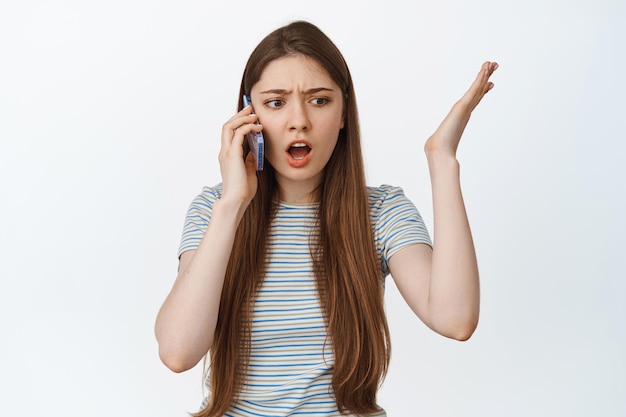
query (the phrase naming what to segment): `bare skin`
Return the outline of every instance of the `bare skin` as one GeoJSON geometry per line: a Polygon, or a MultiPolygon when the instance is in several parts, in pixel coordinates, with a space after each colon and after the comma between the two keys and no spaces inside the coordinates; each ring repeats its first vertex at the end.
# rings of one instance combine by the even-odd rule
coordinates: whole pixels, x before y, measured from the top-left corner
{"type": "MultiPolygon", "coordinates": [[[[427,140],[425,147],[432,183],[434,218],[434,248],[421,244],[411,245],[399,251],[389,260],[391,273],[403,297],[414,312],[431,328],[442,335],[460,340],[467,340],[476,328],[479,312],[479,276],[473,242],[460,188],[459,169],[456,152],[460,139],[472,112],[484,96],[494,85],[488,80],[497,67],[496,63],[486,62],[466,94],[458,101],[433,135],[427,140]]],[[[245,134],[251,131],[261,131],[264,127],[253,123],[258,119],[248,107],[239,112],[223,125],[219,158],[223,187],[223,197],[214,205],[210,224],[198,248],[184,252],[180,257],[179,272],[173,287],[158,314],[155,328],[161,360],[174,372],[182,372],[195,366],[206,354],[212,342],[226,267],[232,247],[236,228],[257,190],[254,161],[251,156],[244,163],[242,146],[245,134]]],[[[321,112],[302,103],[321,103],[303,95],[297,106],[290,108],[293,123],[284,123],[285,130],[297,128],[310,134],[315,131],[321,112]]],[[[279,185],[286,195],[297,195],[298,180],[286,168],[279,185]]],[[[310,78],[296,78],[291,91],[298,92],[301,85],[308,86],[301,91],[310,91],[311,64],[303,61],[301,70],[310,78]]],[[[342,128],[342,118],[337,120],[337,129],[342,128]]],[[[255,109],[259,111],[258,104],[252,96],[255,109]]],[[[299,70],[297,66],[289,69],[290,73],[299,70]]]]}
{"type": "Polygon", "coordinates": [[[463,132],[473,111],[485,95],[494,85],[489,79],[498,66],[495,62],[485,62],[471,87],[455,105],[436,131],[426,142],[424,147],[428,162],[432,187],[434,219],[434,245],[432,249],[426,245],[411,245],[401,250],[392,257],[389,264],[391,273],[404,299],[420,319],[435,331],[445,336],[459,340],[467,340],[473,333],[478,323],[480,299],[479,276],[474,246],[461,191],[459,173],[459,164],[456,158],[456,152],[463,132]]]}
{"type": "Polygon", "coordinates": [[[222,198],[213,206],[212,219],[198,248],[183,253],[180,258],[178,275],[171,291],[165,301],[158,314],[155,329],[161,360],[173,371],[182,372],[195,366],[207,353],[212,341],[218,315],[220,298],[227,264],[232,248],[236,229],[246,209],[256,192],[257,186],[254,161],[251,154],[243,163],[243,141],[246,133],[253,131],[261,131],[263,126],[254,124],[257,118],[248,106],[224,124],[222,131],[222,145],[219,157],[224,192],[222,198]]]}

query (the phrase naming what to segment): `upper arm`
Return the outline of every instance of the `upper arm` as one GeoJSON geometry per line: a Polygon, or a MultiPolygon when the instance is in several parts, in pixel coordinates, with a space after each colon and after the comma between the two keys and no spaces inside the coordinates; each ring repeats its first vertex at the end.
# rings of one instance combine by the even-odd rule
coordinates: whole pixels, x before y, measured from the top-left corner
{"type": "Polygon", "coordinates": [[[171,292],[176,292],[180,282],[184,279],[182,278],[188,269],[193,259],[197,249],[190,249],[192,250],[187,250],[182,253],[179,257],[179,264],[176,278],[172,286],[172,289],[168,298],[171,296],[171,292]]]}
{"type": "Polygon", "coordinates": [[[420,214],[416,207],[404,194],[400,187],[382,186],[373,190],[370,199],[374,220],[374,236],[381,261],[383,277],[391,273],[398,288],[406,302],[419,318],[428,325],[430,321],[427,315],[432,259],[432,244],[428,231],[420,214]]]}
{"type": "Polygon", "coordinates": [[[178,275],[180,275],[185,272],[188,268],[196,252],[196,249],[190,249],[192,250],[187,250],[181,254],[179,258],[178,275]]]}
{"type": "Polygon", "coordinates": [[[431,321],[428,312],[428,301],[430,286],[430,280],[432,265],[432,248],[427,244],[418,243],[409,245],[404,247],[395,253],[389,260],[389,269],[396,285],[402,296],[413,312],[427,325],[432,328],[431,321]]]}

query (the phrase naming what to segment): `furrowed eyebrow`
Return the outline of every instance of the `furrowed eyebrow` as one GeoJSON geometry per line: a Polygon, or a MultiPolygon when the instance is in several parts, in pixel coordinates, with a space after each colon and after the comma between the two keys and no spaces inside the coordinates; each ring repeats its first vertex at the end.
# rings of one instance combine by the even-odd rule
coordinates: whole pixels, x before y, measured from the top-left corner
{"type": "MultiPolygon", "coordinates": [[[[269,90],[261,91],[260,94],[267,94],[286,95],[291,93],[291,91],[283,89],[271,89],[269,90]]],[[[327,91],[328,92],[335,92],[335,90],[330,88],[323,87],[319,87],[317,88],[313,88],[305,91],[304,93],[307,94],[315,94],[321,92],[327,91]]]]}

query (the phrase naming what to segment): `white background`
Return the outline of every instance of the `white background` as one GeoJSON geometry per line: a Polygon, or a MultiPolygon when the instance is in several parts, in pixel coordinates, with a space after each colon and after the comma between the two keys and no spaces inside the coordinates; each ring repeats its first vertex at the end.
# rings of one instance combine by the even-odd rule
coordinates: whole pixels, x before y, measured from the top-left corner
{"type": "Polygon", "coordinates": [[[154,318],[176,275],[177,249],[186,207],[203,186],[220,182],[217,159],[220,126],[234,113],[241,73],[252,48],[270,31],[294,19],[309,19],[327,33],[342,50],[353,72],[358,97],[369,183],[400,185],[418,206],[432,232],[431,196],[422,144],[473,79],[483,60],[497,60],[501,66],[492,78],[496,85],[474,114],[459,149],[464,193],[477,247],[482,281],[482,315],[478,330],[468,343],[453,342],[433,333],[412,315],[388,279],[387,306],[394,346],[391,370],[379,396],[390,416],[626,416],[626,246],[624,169],[626,12],[624,1],[527,0],[522,2],[480,1],[291,2],[285,1],[6,1],[0,7],[0,416],[184,416],[201,402],[200,368],[174,375],[159,362],[153,330],[154,318]]]}

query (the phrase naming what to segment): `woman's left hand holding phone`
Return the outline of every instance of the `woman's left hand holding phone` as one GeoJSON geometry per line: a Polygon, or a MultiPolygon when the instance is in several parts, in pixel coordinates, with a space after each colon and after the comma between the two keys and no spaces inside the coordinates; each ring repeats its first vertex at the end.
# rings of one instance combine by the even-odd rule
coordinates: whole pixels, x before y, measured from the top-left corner
{"type": "Polygon", "coordinates": [[[252,106],[247,106],[236,114],[223,125],[221,137],[221,149],[219,155],[220,168],[223,185],[223,191],[222,200],[226,199],[234,203],[243,204],[243,208],[247,207],[256,193],[257,187],[256,166],[253,155],[249,153],[244,162],[244,147],[245,135],[250,132],[262,132],[262,125],[256,124],[257,116],[252,113],[252,106]]]}

